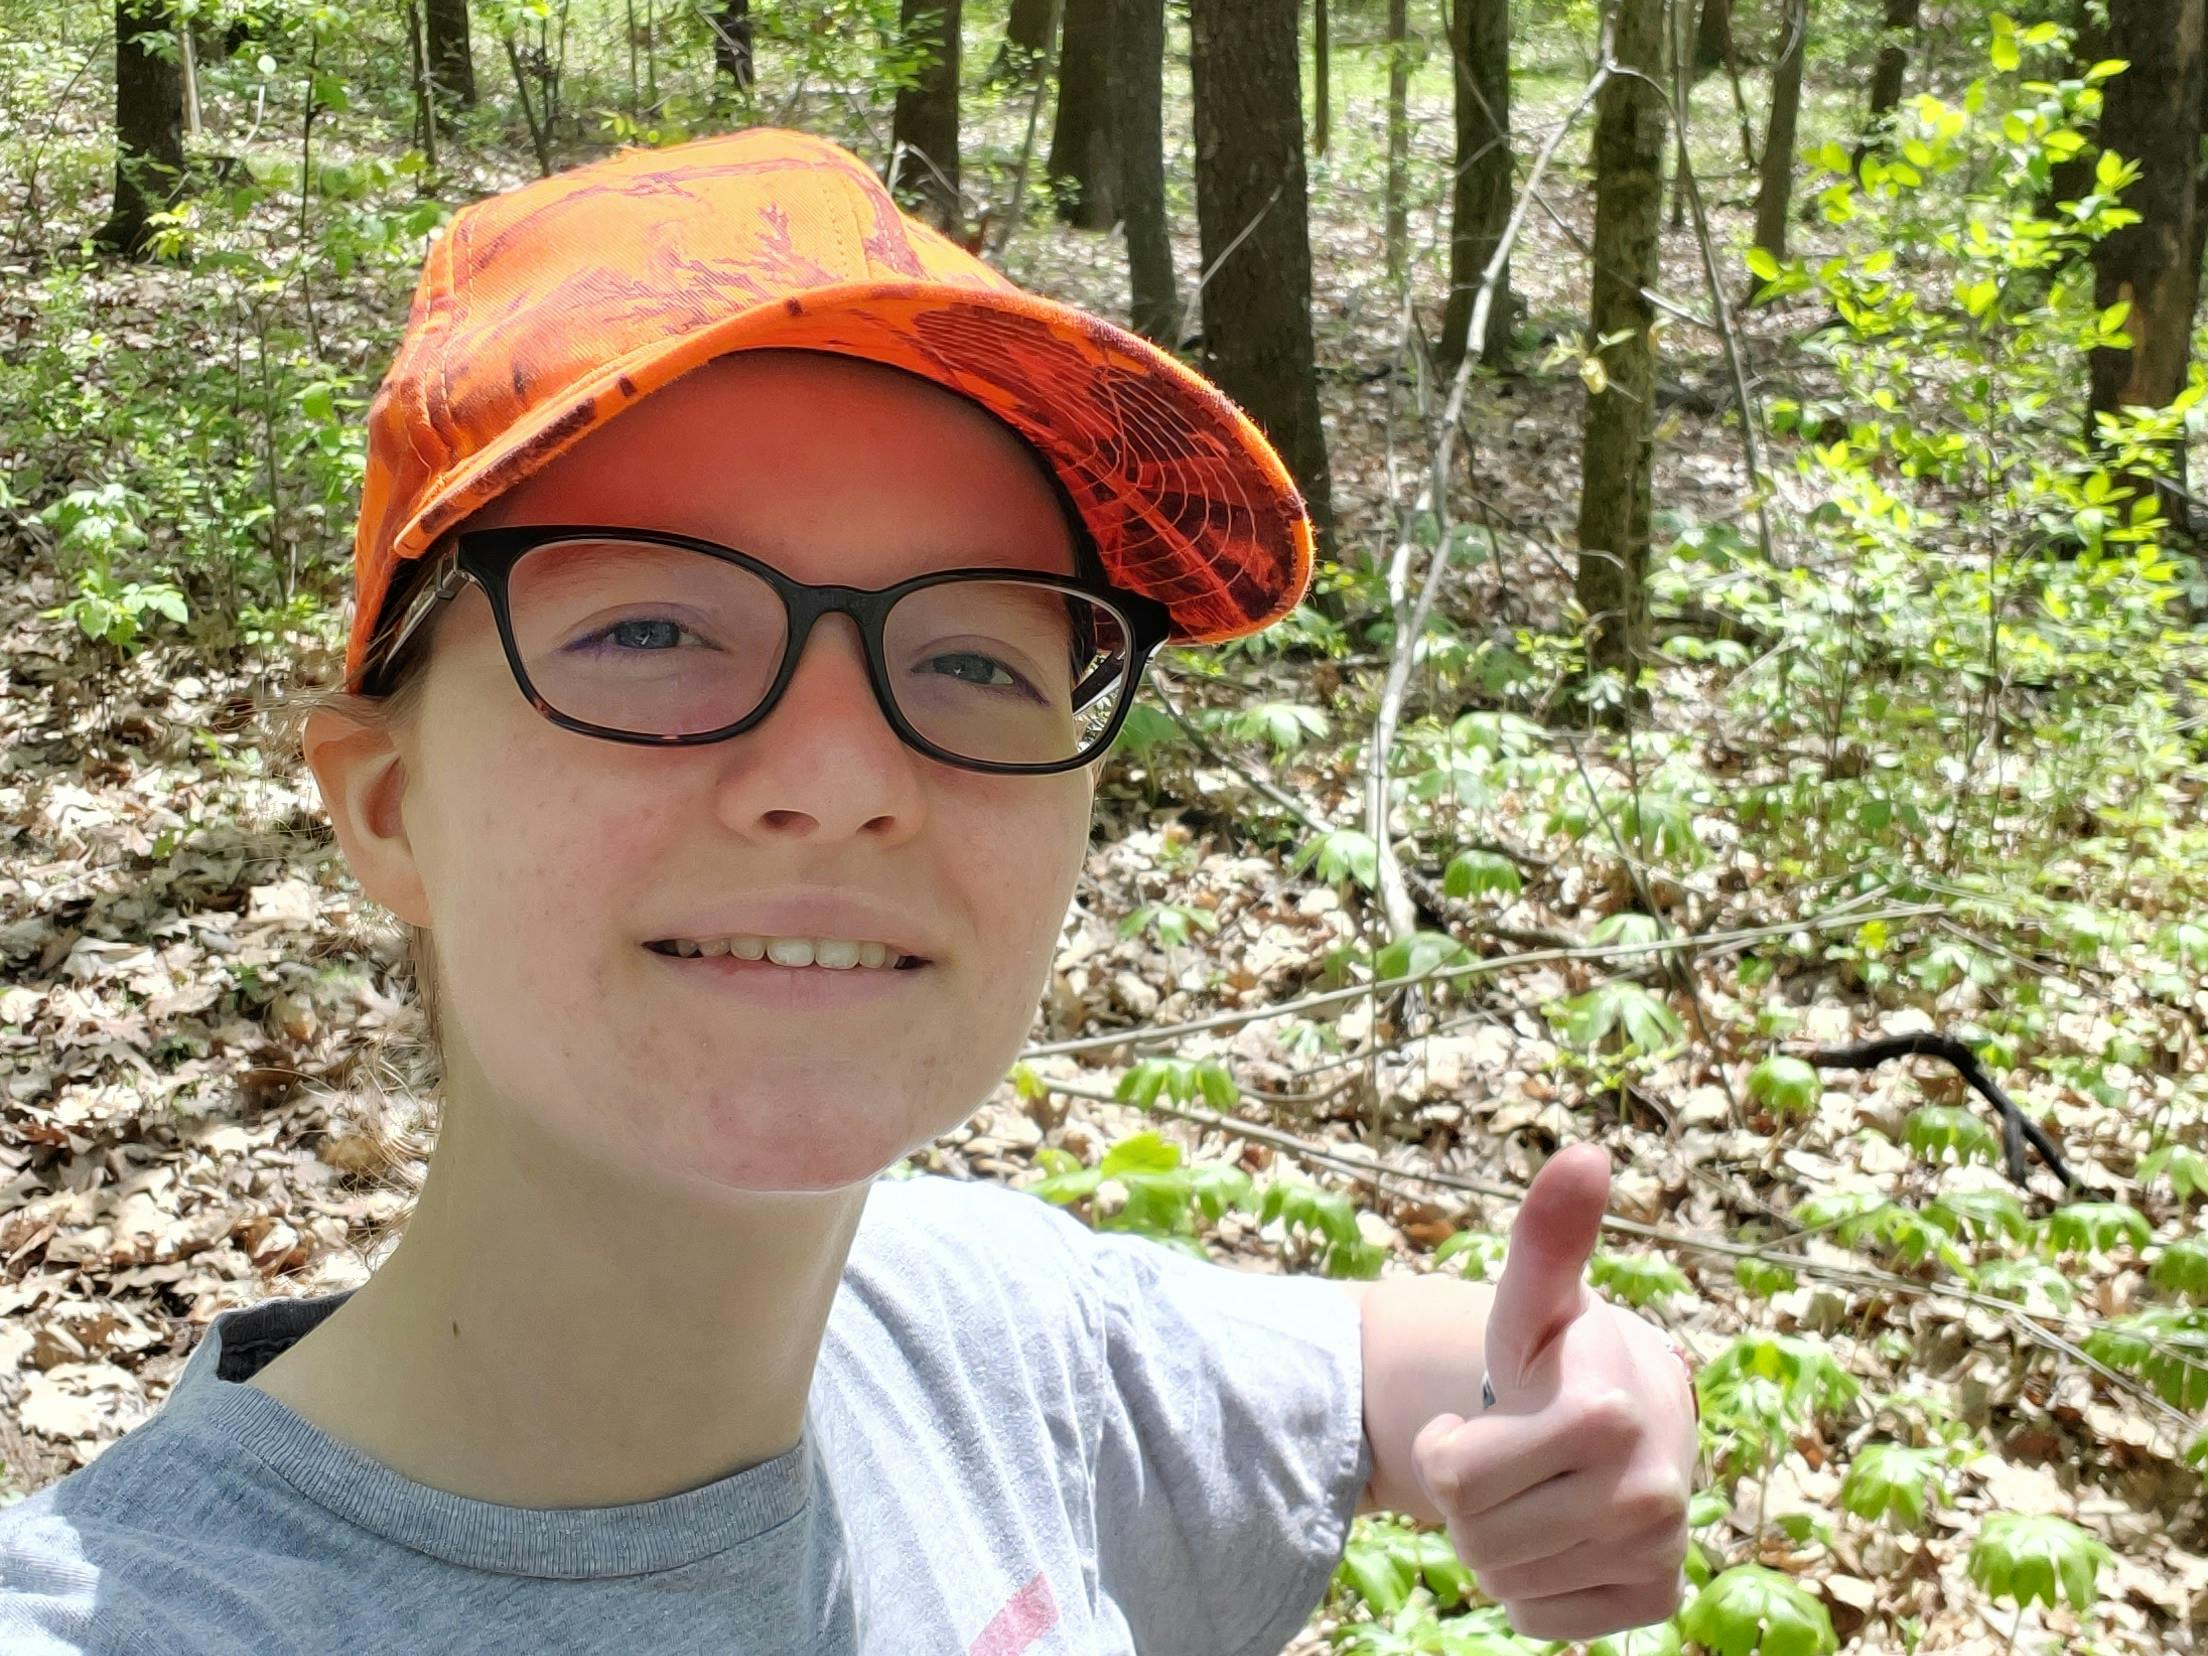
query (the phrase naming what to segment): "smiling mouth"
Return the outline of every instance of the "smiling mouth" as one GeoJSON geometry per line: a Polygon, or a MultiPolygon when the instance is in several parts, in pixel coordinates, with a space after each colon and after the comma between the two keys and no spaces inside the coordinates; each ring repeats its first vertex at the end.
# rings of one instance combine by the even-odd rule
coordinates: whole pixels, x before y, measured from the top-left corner
{"type": "MultiPolygon", "coordinates": [[[[783,966],[783,970],[867,971],[913,971],[929,965],[930,961],[914,955],[903,955],[893,965],[872,968],[862,967],[830,968],[817,966],[783,966]]],[[[685,954],[678,951],[676,939],[664,939],[647,942],[643,945],[647,950],[671,959],[711,959],[734,958],[726,955],[685,954]]],[[[779,966],[779,962],[764,958],[747,963],[758,966],[779,966]]]]}

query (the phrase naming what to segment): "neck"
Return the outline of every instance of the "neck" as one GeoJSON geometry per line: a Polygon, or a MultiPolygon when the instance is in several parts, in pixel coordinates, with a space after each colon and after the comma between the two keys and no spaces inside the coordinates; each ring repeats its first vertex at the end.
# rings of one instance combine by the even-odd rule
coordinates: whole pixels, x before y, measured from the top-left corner
{"type": "Polygon", "coordinates": [[[528,1115],[478,1089],[449,1103],[419,1205],[392,1257],[337,1312],[252,1380],[332,1435],[418,1482],[461,1496],[524,1507],[614,1506],[683,1492],[778,1456],[796,1445],[830,1307],[870,1185],[819,1192],[734,1192],[639,1176],[535,1130],[528,1115]]]}

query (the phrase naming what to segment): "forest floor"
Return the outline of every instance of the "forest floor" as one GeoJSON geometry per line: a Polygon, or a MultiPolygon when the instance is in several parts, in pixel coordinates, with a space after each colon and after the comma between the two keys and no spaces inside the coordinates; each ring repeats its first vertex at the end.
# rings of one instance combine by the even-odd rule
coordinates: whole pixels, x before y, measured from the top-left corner
{"type": "MultiPolygon", "coordinates": [[[[1619,1250],[1668,1257],[1687,1286],[1651,1310],[1706,1359],[1744,1328],[1815,1334],[1870,1399],[1827,1432],[1805,1431],[1767,1479],[1740,1477],[1733,1511],[1701,1535],[1724,1564],[1755,1557],[1811,1585],[1854,1652],[2098,1648],[2141,1655],[2208,1649],[2208,1539],[2201,1474],[2180,1460],[2199,1425],[2075,1350],[2085,1328],[2140,1304],[2146,1274],[2133,1246],[2065,1261],[2076,1303],[2002,1304],[1830,1237],[1788,1238],[1788,1213],[1817,1193],[1868,1184],[1902,1199],[2010,1188],[1995,1167],[1933,1165],[1900,1142],[1918,1105],[1969,1102],[1953,1075],[1922,1064],[1831,1078],[1811,1114],[1782,1124],[1741,1096],[1743,1075],[1768,1046],[1737,1037],[1763,996],[1794,1010],[1798,1044],[1830,1046],[1966,1017],[1982,992],[1966,976],[1927,1006],[1896,1007],[1815,970],[1747,987],[1720,946],[1694,956],[1691,1000],[1716,1035],[1597,1099],[1541,1009],[1606,981],[1604,962],[1505,939],[1547,933],[1578,943],[1632,894],[1620,866],[1528,818],[1514,837],[1540,871],[1506,908],[1443,917],[1478,954],[1534,956],[1455,990],[1442,1027],[1391,997],[1284,1019],[1268,1010],[1338,982],[1327,957],[1380,925],[1359,889],[1289,869],[1292,848],[1249,834],[1271,784],[1340,826],[1362,825],[1364,774],[1338,741],[1282,757],[1249,750],[1115,761],[1099,794],[1097,832],[1032,1039],[1097,1045],[1031,1059],[1047,1091],[1005,1086],[915,1163],[954,1176],[1027,1182],[1047,1146],[1092,1162],[1127,1133],[1153,1128],[1203,1160],[1348,1190],[1393,1271],[1418,1271],[1453,1230],[1506,1231],[1512,1197],[1560,1144],[1595,1137],[1612,1151],[1619,1250]],[[2015,1630],[1966,1576],[1968,1540],[1986,1513],[2060,1514],[2115,1549],[2092,1618],[2040,1607],[2015,1630]],[[1925,1441],[1950,1417],[1981,1447],[1919,1533],[1844,1518],[1836,1494],[1846,1454],[1870,1441],[1925,1441]],[[1187,1033],[1156,1050],[1226,1062],[1242,1086],[1231,1117],[1168,1100],[1147,1111],[1113,1101],[1140,1032],[1237,1010],[1249,1021],[1187,1033]],[[1158,900],[1207,910],[1217,928],[1177,945],[1119,923],[1158,900]],[[1792,1287],[1748,1293],[1724,1244],[1769,1248],[1797,1274],[1792,1287]]],[[[422,1019],[403,994],[398,938],[346,875],[303,766],[257,747],[255,694],[330,667],[306,634],[263,649],[211,653],[164,634],[124,661],[40,615],[67,597],[37,537],[0,535],[0,1493],[26,1493],[89,1461],[158,1405],[210,1318],[226,1307],[359,1283],[402,1224],[435,1117],[420,1098],[422,1019]]],[[[1386,545],[1390,462],[1424,458],[1397,362],[1400,316],[1384,290],[1372,197],[1345,163],[1314,190],[1322,383],[1345,544],[1386,545]]],[[[1552,624],[1567,592],[1582,386],[1569,369],[1511,375],[1479,399],[1461,506],[1521,526],[1446,606],[1476,633],[1552,624]]],[[[2108,1101],[2041,1069],[2004,1078],[2094,1197],[2137,1205],[2163,1239],[2193,1230],[2199,1210],[2137,1177],[2148,1113],[2201,1059],[2199,1042],[2108,1101]]],[[[1372,711],[1371,658],[1328,666],[1318,698],[1311,664],[1253,657],[1214,677],[1160,665],[1182,707],[1320,700],[1350,734],[1372,711]]],[[[1007,268],[1038,289],[1122,318],[1124,265],[1113,242],[1041,229],[1015,238],[1007,268]]],[[[1744,487],[1736,432],[1687,405],[1660,447],[1656,499],[1737,502],[1744,487]]],[[[1731,841],[1710,881],[1731,926],[1814,927],[1821,907],[1731,841]]],[[[1533,319],[1581,315],[1581,264],[1545,232],[1513,266],[1533,319]]],[[[1231,1211],[1204,1232],[1215,1256],[1254,1270],[1314,1269],[1302,1238],[1231,1211]]],[[[2107,1046],[2134,988],[2118,970],[2076,969],[2075,1043],[2107,1046]]],[[[100,275],[99,311],[119,331],[160,310],[173,269],[100,275]]],[[[387,340],[405,296],[389,283],[325,324],[387,340]]],[[[1672,367],[1686,386],[1717,386],[1722,364],[1691,341],[1672,367]]],[[[1591,208],[1575,172],[1549,198],[1583,233],[1591,208]]],[[[1421,120],[1417,165],[1446,169],[1445,124],[1421,120]]],[[[39,326],[23,300],[0,290],[0,338],[39,326]]],[[[1422,268],[1441,241],[1430,196],[1413,211],[1422,268]]],[[[1354,1601],[1338,1598],[1297,1648],[1316,1652],[1354,1601]]],[[[2045,1213],[2063,1194],[2036,1164],[2024,1202],[2045,1213]]],[[[1666,268],[1697,269],[1691,244],[1671,238],[1666,268]]],[[[1697,711],[1686,701],[1662,717],[1691,736],[1697,711]]],[[[1728,216],[1743,210],[1737,178],[1716,191],[1728,216]]],[[[1777,336],[1749,341],[1765,361],[1785,359],[1777,336]]],[[[1344,127],[1373,112],[1345,99],[1344,127]]]]}

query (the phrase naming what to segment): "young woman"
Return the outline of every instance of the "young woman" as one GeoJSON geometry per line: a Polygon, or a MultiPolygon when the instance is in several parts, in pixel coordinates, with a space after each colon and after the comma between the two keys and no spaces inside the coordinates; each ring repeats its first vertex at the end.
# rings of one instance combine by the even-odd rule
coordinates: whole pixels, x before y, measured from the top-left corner
{"type": "MultiPolygon", "coordinates": [[[[1279,461],[1238,411],[1174,361],[1120,331],[1032,297],[898,213],[864,164],[822,140],[767,129],[604,162],[468,208],[431,251],[404,343],[374,406],[345,687],[306,717],[303,748],[354,876],[416,939],[444,1065],[443,1121],[422,1196],[398,1246],[361,1288],[218,1315],[159,1412],[81,1471],[0,1514],[0,1651],[394,1651],[1251,1654],[1278,1651],[1318,1603],[1355,1512],[1380,1505],[1543,1541],[1496,1565],[1552,1565],[1525,1597],[1603,1631],[1668,1613],[1684,1389],[1652,1329],[1579,1334],[1608,1424],[1593,1471],[1553,1451],[1596,1417],[1583,1408],[1510,1460],[1480,1461],[1454,1408],[1476,1396],[1488,1291],[1434,1280],[1382,1290],[1228,1271],[1077,1220],[1001,1185],[877,1175],[964,1120],[1003,1077],[1029,1031],[1087,845],[1094,780],[1151,650],[1254,630],[1293,607],[1309,576],[1309,527],[1279,461]],[[1631,1473],[1638,1552],[1588,1530],[1631,1473]],[[1610,1573],[1554,1567],[1560,1533],[1610,1573]],[[1657,1373],[1665,1408],[1618,1410],[1657,1373]]],[[[1504,1385],[1540,1383],[1529,1348],[1504,1385]]]]}

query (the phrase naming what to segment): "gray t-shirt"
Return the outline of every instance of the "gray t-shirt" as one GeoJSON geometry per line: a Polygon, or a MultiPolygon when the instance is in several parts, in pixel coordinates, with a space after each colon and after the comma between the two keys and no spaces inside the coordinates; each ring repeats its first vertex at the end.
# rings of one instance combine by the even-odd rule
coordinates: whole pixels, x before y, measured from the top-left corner
{"type": "Polygon", "coordinates": [[[994,1183],[929,1176],[879,1179],[870,1192],[831,1314],[798,1445],[780,1457],[664,1499],[601,1508],[531,1509],[460,1498],[397,1475],[243,1380],[347,1297],[278,1298],[216,1316],[161,1407],[89,1465],[0,1512],[0,1651],[8,1655],[383,1652],[607,1652],[683,1656],[1276,1656],[1320,1602],[1369,1473],[1357,1309],[1332,1281],[1237,1272],[1133,1235],[1096,1232],[1038,1198],[994,1183]]]}

